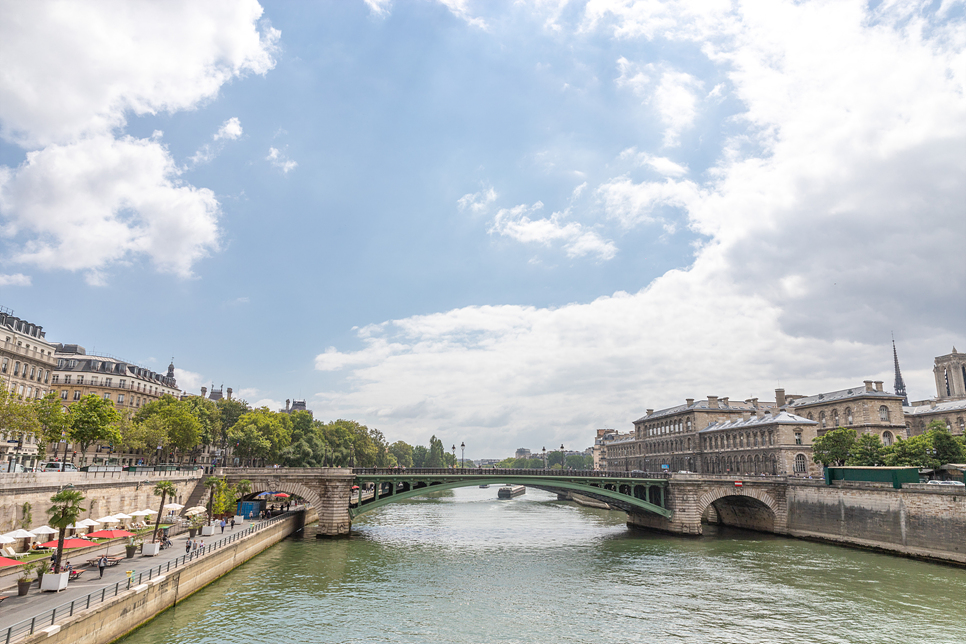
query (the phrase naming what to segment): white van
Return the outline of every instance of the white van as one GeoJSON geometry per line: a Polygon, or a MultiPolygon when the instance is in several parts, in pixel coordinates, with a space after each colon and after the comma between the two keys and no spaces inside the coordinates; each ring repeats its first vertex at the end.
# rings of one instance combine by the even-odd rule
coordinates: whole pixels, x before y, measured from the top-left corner
{"type": "Polygon", "coordinates": [[[60,462],[48,462],[41,465],[40,471],[45,472],[78,472],[77,468],[72,463],[60,462]]]}

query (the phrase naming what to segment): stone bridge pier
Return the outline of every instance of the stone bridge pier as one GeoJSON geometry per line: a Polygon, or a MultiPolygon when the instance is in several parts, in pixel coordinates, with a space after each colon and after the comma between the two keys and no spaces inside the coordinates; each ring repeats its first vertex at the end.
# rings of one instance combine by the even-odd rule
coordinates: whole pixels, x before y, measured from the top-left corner
{"type": "Polygon", "coordinates": [[[349,512],[349,503],[354,477],[352,470],[343,468],[222,468],[215,471],[216,475],[227,479],[230,486],[244,479],[251,481],[253,494],[267,491],[288,493],[305,499],[309,505],[315,509],[318,515],[318,526],[316,536],[321,537],[331,537],[349,535],[351,524],[349,512]]]}
{"type": "Polygon", "coordinates": [[[777,534],[787,534],[787,484],[784,477],[743,477],[688,474],[674,474],[670,480],[668,490],[667,508],[673,511],[673,516],[669,519],[653,514],[628,513],[628,526],[659,530],[680,534],[703,535],[702,520],[712,523],[777,534]]]}

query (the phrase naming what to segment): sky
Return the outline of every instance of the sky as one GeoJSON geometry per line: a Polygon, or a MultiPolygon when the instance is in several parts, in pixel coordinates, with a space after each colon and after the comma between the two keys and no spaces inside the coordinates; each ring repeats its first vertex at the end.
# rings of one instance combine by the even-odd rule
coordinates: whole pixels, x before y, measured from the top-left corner
{"type": "Polygon", "coordinates": [[[774,400],[774,389],[807,395],[893,377],[893,333],[911,400],[933,397],[932,358],[966,346],[966,7],[962,0],[921,1],[537,0],[372,0],[301,3],[245,0],[49,2],[0,1],[0,305],[43,327],[52,342],[73,343],[163,371],[173,356],[183,390],[225,385],[252,404],[281,409],[286,399],[305,399],[319,420],[353,419],[381,430],[390,441],[466,443],[466,458],[505,457],[518,447],[584,449],[598,427],[628,431],[643,413],[711,395],[774,400]]]}

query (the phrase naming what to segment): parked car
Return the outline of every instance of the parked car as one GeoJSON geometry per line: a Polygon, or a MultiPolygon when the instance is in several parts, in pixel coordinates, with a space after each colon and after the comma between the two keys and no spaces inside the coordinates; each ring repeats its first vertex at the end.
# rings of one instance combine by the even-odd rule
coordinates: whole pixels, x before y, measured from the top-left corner
{"type": "Polygon", "coordinates": [[[962,486],[966,485],[962,482],[951,480],[932,480],[928,481],[928,485],[935,485],[958,486],[962,486]]]}
{"type": "Polygon", "coordinates": [[[48,462],[41,465],[40,471],[45,472],[78,472],[77,468],[72,463],[62,462],[48,462]]]}

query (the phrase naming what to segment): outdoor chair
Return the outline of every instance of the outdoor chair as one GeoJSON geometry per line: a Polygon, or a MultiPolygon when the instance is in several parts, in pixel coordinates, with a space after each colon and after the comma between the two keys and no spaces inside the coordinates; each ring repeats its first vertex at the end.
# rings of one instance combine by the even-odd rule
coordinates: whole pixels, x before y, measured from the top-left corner
{"type": "Polygon", "coordinates": [[[20,558],[28,556],[30,554],[29,552],[19,553],[15,551],[11,546],[5,546],[2,550],[5,556],[19,559],[20,558]]]}
{"type": "Polygon", "coordinates": [[[73,581],[80,577],[87,569],[79,569],[70,571],[69,577],[69,581],[73,581]]]}

